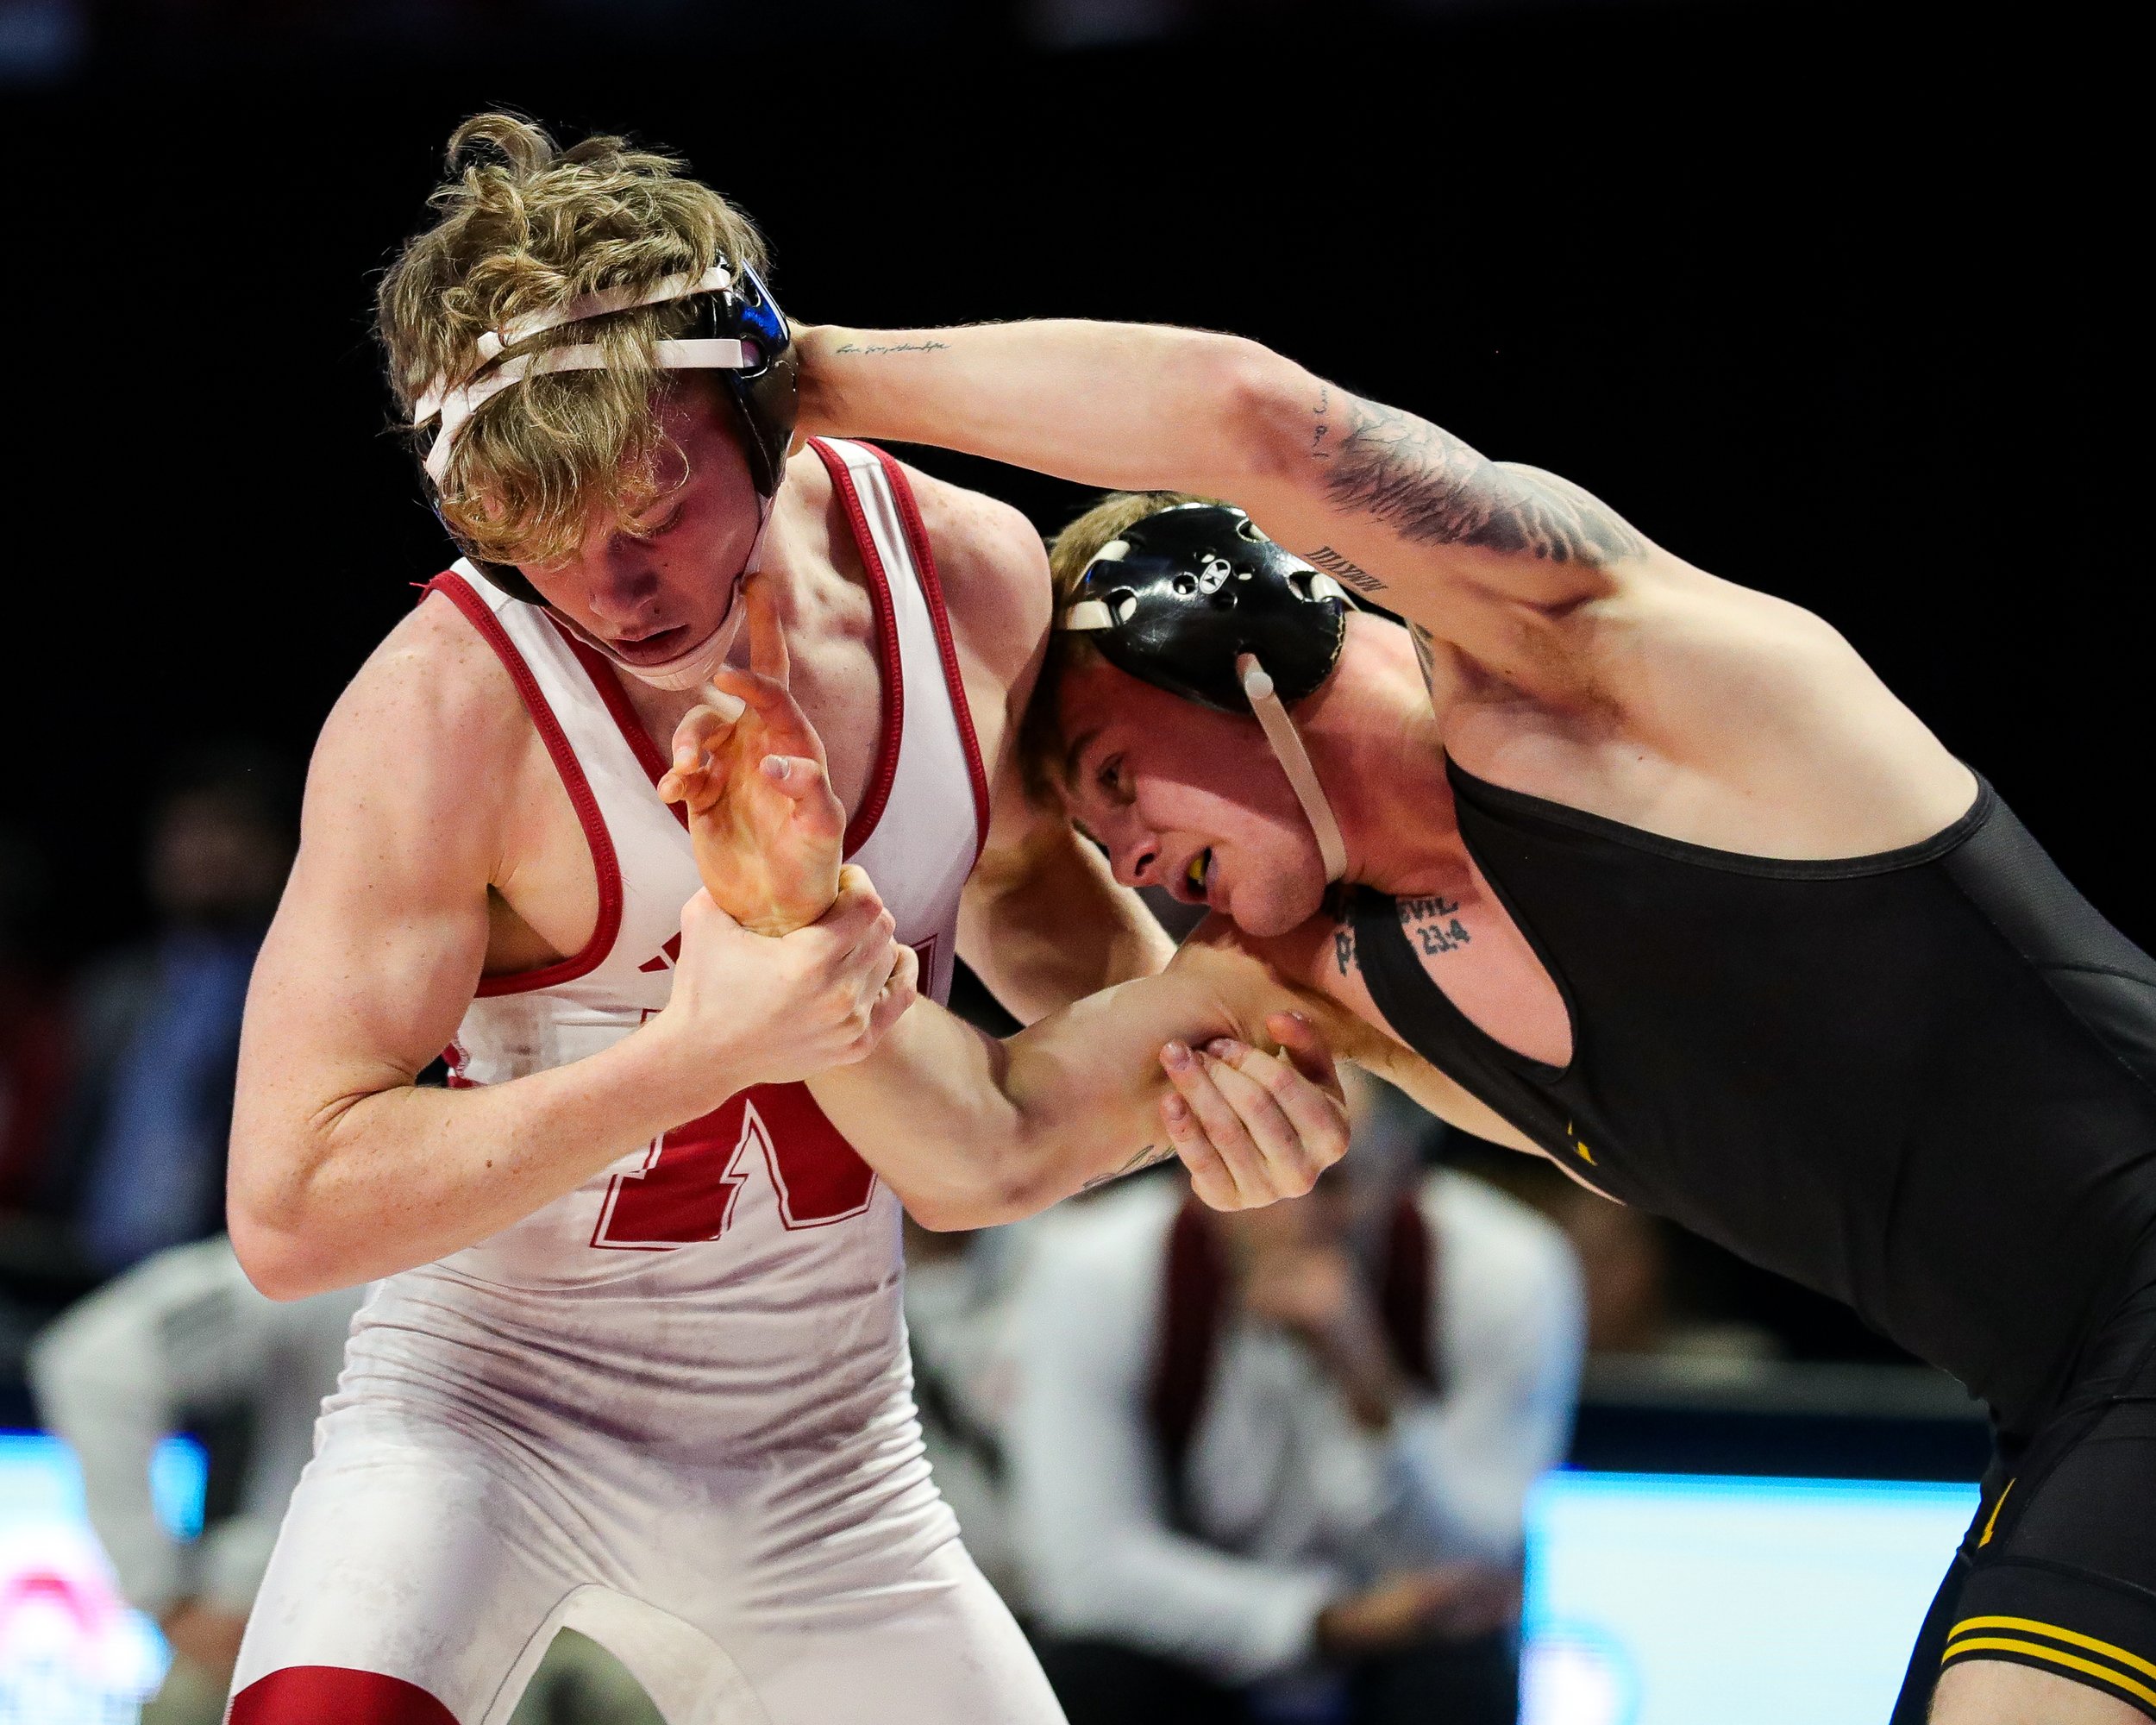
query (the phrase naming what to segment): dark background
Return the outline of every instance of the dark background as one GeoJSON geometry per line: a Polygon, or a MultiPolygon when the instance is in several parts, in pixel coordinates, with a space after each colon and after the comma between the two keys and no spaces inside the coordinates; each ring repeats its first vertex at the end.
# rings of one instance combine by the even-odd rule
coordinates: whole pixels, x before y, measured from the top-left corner
{"type": "MultiPolygon", "coordinates": [[[[8,827],[49,860],[41,937],[63,960],[131,931],[141,916],[134,829],[144,778],[184,740],[238,732],[303,750],[346,677],[447,555],[387,416],[367,323],[373,278],[420,216],[449,129],[480,107],[512,104],[568,135],[608,127],[671,145],[757,218],[774,243],[779,295],[799,316],[874,324],[1069,313],[1183,321],[1248,332],[1354,386],[1423,411],[1494,454],[1553,467],[1597,491],[1693,561],[1821,610],[1955,748],[1988,773],[2103,909],[2146,944],[2156,933],[2137,844],[2150,608],[2134,479],[2104,428],[2124,379],[2140,170],[2106,141],[2123,51],[2071,9],[2024,15],[2008,33],[1880,5],[1503,6],[1416,15],[1288,3],[1199,11],[1160,39],[1075,52],[1044,47],[1026,16],[982,6],[255,9],[171,3],[85,13],[67,54],[0,93],[7,244],[0,291],[15,434],[6,470],[8,827]]],[[[1043,480],[927,456],[1058,524],[1079,493],[1043,480]]]]}
{"type": "MultiPolygon", "coordinates": [[[[68,968],[142,929],[141,825],[162,767],[199,742],[243,737],[303,755],[337,690],[448,555],[389,419],[367,325],[373,277],[422,216],[448,133],[469,112],[508,104],[570,136],[606,128],[672,146],[755,216],[774,243],[778,294],[799,317],[893,325],[1054,313],[1183,321],[1251,334],[1355,387],[1424,412],[1483,448],[1578,480],[1694,562],[1818,609],[2004,794],[2103,910],[2145,945],[2156,941],[2140,844],[2151,616],[2131,352],[2146,209],[2128,55],[2093,10],[2054,6],[2012,15],[1791,3],[1388,5],[1149,0],[1156,26],[1108,45],[1061,47],[1041,8],[1099,0],[840,0],[811,8],[643,0],[554,3],[0,0],[0,311],[12,422],[1,536],[6,795],[0,826],[9,921],[48,966],[68,968]]],[[[1865,1355],[1880,1347],[1821,1302],[1697,1247],[1698,1305],[1752,1312],[1805,1354],[1865,1355]]],[[[923,464],[1011,498],[1052,529],[1083,501],[1072,487],[930,452],[923,464]]]]}

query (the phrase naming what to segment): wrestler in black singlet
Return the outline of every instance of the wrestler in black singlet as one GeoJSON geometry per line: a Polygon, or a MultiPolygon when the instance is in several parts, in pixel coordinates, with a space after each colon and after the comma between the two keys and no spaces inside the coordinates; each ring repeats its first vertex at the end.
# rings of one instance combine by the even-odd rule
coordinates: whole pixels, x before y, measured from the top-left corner
{"type": "Polygon", "coordinates": [[[1895,1723],[1920,1722],[1941,1660],[1981,1653],[2079,1678],[2156,1714],[2156,965],[2083,900],[1987,784],[1965,816],[1928,841],[1897,851],[1839,862],[1769,861],[1677,842],[1483,782],[1450,766],[1459,828],[1470,851],[1562,991],[1572,1022],[1573,1060],[1561,1070],[1514,1053],[1472,1025],[1428,977],[1413,947],[1427,906],[1361,889],[1352,909],[1358,964],[1383,1017],[1416,1050],[1594,1185],[1852,1306],[1883,1334],[1958,1377],[1992,1407],[1999,1452],[1977,1518],[1927,1622],[1895,1723]]]}

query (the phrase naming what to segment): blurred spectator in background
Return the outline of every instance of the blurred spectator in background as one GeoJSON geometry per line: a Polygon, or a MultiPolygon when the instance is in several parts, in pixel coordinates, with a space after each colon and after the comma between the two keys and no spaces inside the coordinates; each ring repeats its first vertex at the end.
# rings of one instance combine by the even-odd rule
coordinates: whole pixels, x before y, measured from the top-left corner
{"type": "Polygon", "coordinates": [[[1517,1713],[1519,1580],[1526,1491],[1563,1454],[1576,1393],[1583,1333],[1579,1273],[1559,1232],[1526,1208],[1464,1176],[1422,1173],[1416,1150],[1430,1123],[1395,1092],[1352,1078],[1363,1090],[1353,1150],[1306,1199],[1231,1214],[1187,1206],[1174,1180],[1118,1191],[1039,1226],[1020,1295],[1018,1398],[1008,1435],[1018,1536],[1048,1672],[1074,1725],[1198,1725],[1256,1720],[1511,1725],[1517,1713]]]}
{"type": "MultiPolygon", "coordinates": [[[[72,1448],[81,1468],[87,1511],[127,1602],[157,1620],[175,1655],[163,1688],[142,1712],[142,1725],[218,1725],[241,1638],[292,1490],[310,1453],[319,1403],[335,1386],[350,1321],[367,1292],[360,1286],[284,1304],[265,1298],[249,1283],[223,1235],[157,1253],[78,1303],[37,1339],[28,1360],[33,1392],[42,1421],[72,1448]],[[165,1436],[185,1430],[205,1438],[211,1454],[204,1531],[191,1543],[175,1539],[154,1513],[149,1482],[150,1456],[165,1436]]],[[[528,1688],[511,1725],[661,1725],[655,1709],[619,1663],[586,1638],[564,1632],[528,1688]]]]}
{"type": "Polygon", "coordinates": [[[152,938],[108,957],[85,978],[75,1013],[81,1070],[62,1132],[60,1208],[73,1219],[78,1246],[94,1271],[113,1275],[164,1247],[204,1238],[222,1228],[223,1173],[242,1007],[254,957],[280,892],[296,845],[297,781],[282,758],[232,746],[205,751],[181,763],[152,813],[146,881],[159,925],[152,938]]]}
{"type": "Polygon", "coordinates": [[[144,1712],[145,1725],[216,1725],[242,1630],[291,1490],[310,1452],[317,1406],[335,1385],[349,1321],[366,1290],[357,1288],[280,1305],[254,1291],[222,1235],[156,1254],[79,1303],[39,1338],[28,1360],[32,1389],[42,1421],[72,1446],[82,1470],[88,1513],[128,1603],[159,1621],[176,1655],[164,1690],[144,1712]],[[214,1433],[205,1529],[191,1544],[175,1540],[154,1513],[149,1479],[151,1454],[166,1436],[180,1430],[214,1433]]]}

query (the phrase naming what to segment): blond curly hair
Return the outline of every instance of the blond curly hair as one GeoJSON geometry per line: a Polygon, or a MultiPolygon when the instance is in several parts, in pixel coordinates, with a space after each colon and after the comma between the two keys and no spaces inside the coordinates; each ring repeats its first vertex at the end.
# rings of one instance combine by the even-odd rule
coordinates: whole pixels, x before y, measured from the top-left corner
{"type": "MultiPolygon", "coordinates": [[[[464,122],[448,142],[448,178],[428,200],[439,219],[408,242],[379,285],[376,327],[404,418],[437,380],[456,385],[479,367],[479,337],[523,314],[554,308],[601,288],[649,287],[672,275],[699,273],[718,260],[765,272],[768,254],[754,224],[716,191],[687,176],[684,161],[613,135],[594,135],[564,149],[535,123],[508,113],[485,113],[464,122]]],[[[659,475],[671,446],[655,421],[655,402],[686,384],[655,365],[655,344],[682,332],[692,310],[679,301],[630,310],[539,334],[509,352],[587,342],[606,349],[605,368],[536,375],[492,398],[461,429],[437,492],[441,515],[465,551],[481,560],[546,567],[573,555],[594,508],[629,519],[648,510],[667,487],[659,475]]]]}

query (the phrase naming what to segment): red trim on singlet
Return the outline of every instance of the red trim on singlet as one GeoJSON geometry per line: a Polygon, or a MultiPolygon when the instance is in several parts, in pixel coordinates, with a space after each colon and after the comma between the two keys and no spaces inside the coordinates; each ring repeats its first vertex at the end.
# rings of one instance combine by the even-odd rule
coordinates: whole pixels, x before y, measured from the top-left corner
{"type": "Polygon", "coordinates": [[[893,492],[936,633],[954,715],[966,755],[976,812],[976,863],[985,845],[989,826],[989,787],[978,740],[964,687],[932,549],[909,483],[899,464],[878,446],[862,443],[883,467],[893,492]]]}
{"type": "MultiPolygon", "coordinates": [[[[655,787],[668,769],[669,762],[646,729],[613,665],[604,656],[573,634],[551,615],[548,620],[582,667],[638,762],[655,787]]],[[[678,802],[667,805],[680,825],[686,829],[689,820],[685,805],[678,802]]]]}
{"type": "MultiPolygon", "coordinates": [[[[887,578],[868,530],[865,515],[843,461],[811,438],[845,499],[853,529],[869,579],[878,655],[882,673],[878,756],[862,800],[843,837],[843,853],[849,857],[865,844],[880,819],[896,774],[902,732],[904,692],[894,609],[887,578]]],[[[644,728],[614,667],[605,656],[550,618],[584,669],[638,761],[655,787],[671,764],[644,728]]],[[[685,805],[668,805],[684,827],[688,824],[685,805]]]]}
{"type": "Polygon", "coordinates": [[[599,893],[599,912],[591,937],[579,953],[539,969],[479,980],[475,994],[479,999],[534,991],[574,981],[593,970],[610,952],[618,932],[623,908],[623,888],[617,856],[595,798],[573,750],[530,669],[491,608],[461,575],[448,570],[427,585],[425,593],[441,593],[471,622],[508,670],[575,809],[594,866],[599,893]]]}
{"type": "Polygon", "coordinates": [[[275,1670],[242,1689],[231,1701],[228,1725],[458,1725],[450,1709],[436,1697],[408,1681],[379,1672],[329,1665],[293,1665],[275,1670]]]}
{"type": "Polygon", "coordinates": [[[877,762],[861,804],[847,828],[843,841],[846,856],[854,855],[869,840],[884,811],[897,771],[903,725],[904,701],[902,657],[889,577],[878,550],[849,468],[843,457],[822,439],[807,440],[825,466],[844,505],[864,566],[875,612],[877,643],[881,671],[881,739],[877,762]]]}

